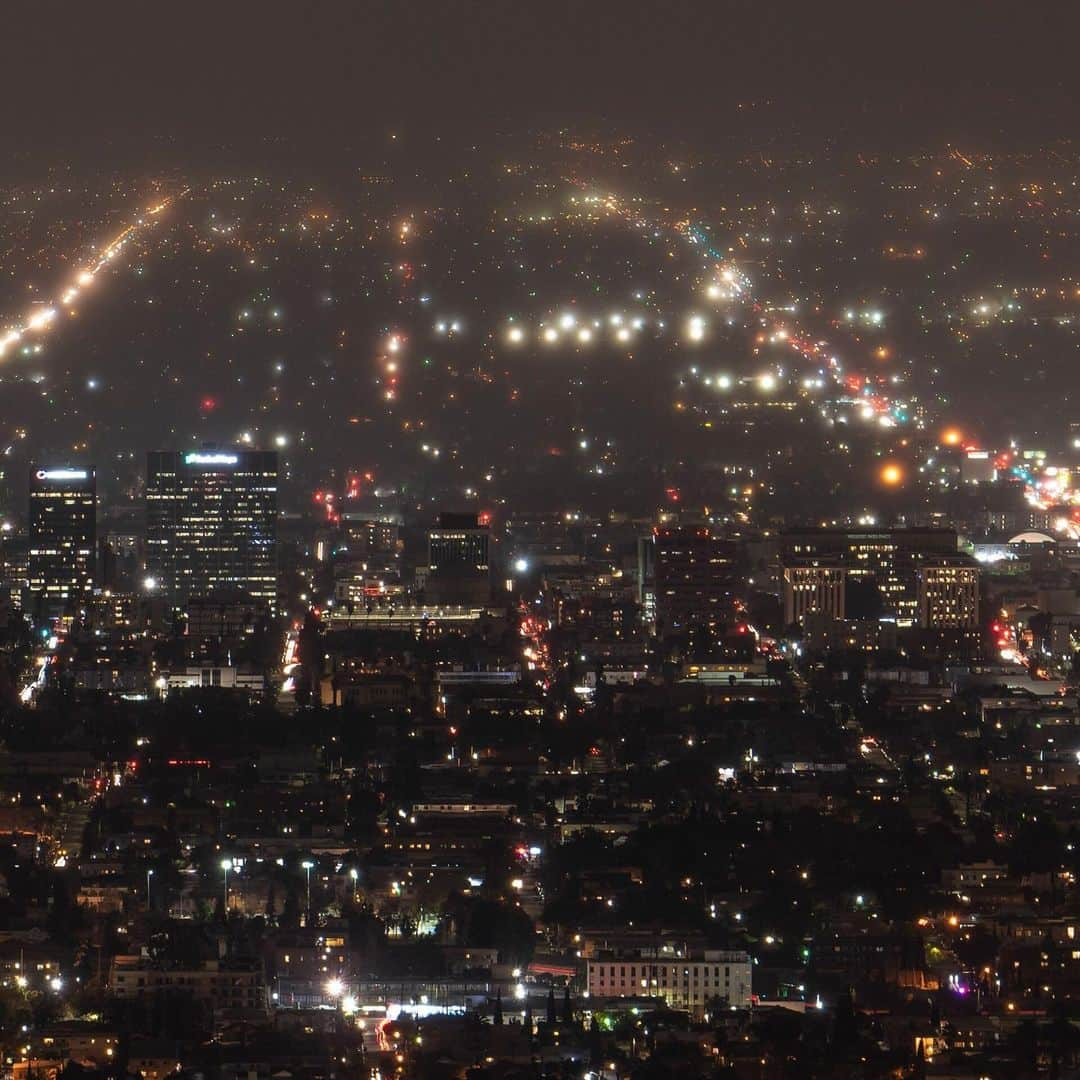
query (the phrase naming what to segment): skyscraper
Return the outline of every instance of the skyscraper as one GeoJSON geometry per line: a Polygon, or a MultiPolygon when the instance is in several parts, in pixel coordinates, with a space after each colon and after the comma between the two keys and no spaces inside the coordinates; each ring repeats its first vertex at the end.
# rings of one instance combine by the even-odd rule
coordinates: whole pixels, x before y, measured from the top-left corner
{"type": "Polygon", "coordinates": [[[96,474],[93,468],[69,467],[34,467],[30,471],[28,578],[32,609],[45,616],[55,616],[70,613],[89,599],[93,587],[96,533],[96,474]]]}
{"type": "Polygon", "coordinates": [[[693,626],[714,628],[727,622],[733,615],[735,546],[732,541],[714,534],[707,528],[664,528],[655,531],[656,614],[659,626],[664,634],[681,632],[693,626]]]}
{"type": "Polygon", "coordinates": [[[447,604],[484,604],[490,599],[489,528],[481,523],[474,513],[440,513],[437,526],[428,531],[428,561],[425,591],[429,601],[447,604]]]}
{"type": "Polygon", "coordinates": [[[183,606],[192,595],[204,596],[222,590],[240,590],[273,608],[276,596],[276,542],[278,456],[275,451],[204,449],[196,452],[159,451],[148,454],[147,490],[147,563],[150,574],[173,603],[183,606]]]}
{"type": "Polygon", "coordinates": [[[442,571],[487,572],[489,567],[489,545],[490,531],[488,527],[480,525],[476,514],[444,512],[440,514],[438,526],[428,531],[429,572],[435,573],[442,571]]]}

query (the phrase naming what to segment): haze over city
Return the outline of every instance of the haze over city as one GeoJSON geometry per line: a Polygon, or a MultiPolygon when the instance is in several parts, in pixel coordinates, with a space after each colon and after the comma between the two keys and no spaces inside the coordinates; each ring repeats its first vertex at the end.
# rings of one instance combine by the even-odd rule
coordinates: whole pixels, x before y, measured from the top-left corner
{"type": "Polygon", "coordinates": [[[1080,854],[1080,421],[1076,13],[1066,5],[781,3],[273,3],[210,6],[12,4],[3,14],[0,205],[0,1069],[7,1078],[368,1078],[951,1077],[1080,1076],[1080,854]]]}

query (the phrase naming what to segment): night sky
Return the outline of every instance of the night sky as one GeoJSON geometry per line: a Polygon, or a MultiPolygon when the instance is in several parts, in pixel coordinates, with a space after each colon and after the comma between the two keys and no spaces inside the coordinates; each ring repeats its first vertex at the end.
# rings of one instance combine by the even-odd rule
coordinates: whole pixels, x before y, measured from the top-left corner
{"type": "Polygon", "coordinates": [[[475,129],[544,123],[615,123],[697,135],[734,123],[738,103],[772,101],[774,109],[757,120],[832,135],[848,128],[918,133],[928,127],[963,132],[1054,126],[1067,116],[1076,82],[1072,52],[1080,22],[1075,5],[989,3],[819,4],[728,2],[447,2],[434,3],[26,3],[4,6],[3,125],[23,152],[56,139],[166,135],[195,141],[249,135],[292,134],[345,143],[371,128],[407,123],[475,129]]]}

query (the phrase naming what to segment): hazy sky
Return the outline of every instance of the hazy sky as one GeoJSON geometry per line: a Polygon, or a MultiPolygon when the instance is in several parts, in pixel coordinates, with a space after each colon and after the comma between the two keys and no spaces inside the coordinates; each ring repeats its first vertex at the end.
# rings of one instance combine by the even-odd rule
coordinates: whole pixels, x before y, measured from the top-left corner
{"type": "Polygon", "coordinates": [[[819,117],[823,128],[848,116],[889,119],[903,107],[904,123],[966,122],[978,127],[994,120],[1002,98],[1012,95],[1031,118],[1053,127],[1068,118],[1077,85],[1072,54],[1080,25],[1075,4],[958,1],[877,3],[590,0],[446,0],[382,2],[144,0],[140,3],[17,0],[2,11],[4,55],[0,71],[3,129],[22,146],[69,135],[176,134],[183,137],[308,132],[330,139],[391,122],[473,125],[588,120],[688,129],[722,118],[735,101],[769,98],[791,115],[819,117]]]}

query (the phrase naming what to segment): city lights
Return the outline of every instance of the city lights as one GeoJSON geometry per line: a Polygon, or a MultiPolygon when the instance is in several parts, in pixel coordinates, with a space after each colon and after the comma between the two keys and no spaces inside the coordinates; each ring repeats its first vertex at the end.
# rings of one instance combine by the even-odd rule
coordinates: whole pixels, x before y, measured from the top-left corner
{"type": "Polygon", "coordinates": [[[889,487],[896,487],[903,483],[904,479],[904,470],[899,464],[890,462],[881,467],[879,475],[883,484],[889,487]]]}
{"type": "MultiPolygon", "coordinates": [[[[528,58],[554,19],[525,20],[512,6],[500,14],[518,78],[503,79],[498,130],[451,85],[461,70],[490,86],[485,33],[442,19],[432,39],[464,65],[404,63],[385,43],[421,41],[393,12],[375,37],[334,21],[317,69],[299,32],[272,81],[254,77],[281,49],[231,48],[230,77],[251,89],[239,113],[220,85],[154,86],[169,115],[122,140],[60,157],[30,136],[0,194],[7,310],[0,313],[0,634],[7,852],[0,905],[11,913],[7,1066],[21,1076],[80,1065],[188,1075],[210,1065],[402,1080],[424,1073],[536,1069],[615,1080],[681,1063],[695,1072],[903,1072],[1072,1062],[1061,1029],[1080,974],[1080,878],[1071,823],[1080,782],[1080,417],[1071,414],[1080,287],[1070,242],[1080,208],[1071,100],[1020,92],[1069,49],[1064,33],[1021,55],[1029,18],[968,20],[969,48],[948,55],[969,80],[945,78],[922,24],[883,35],[809,11],[768,23],[770,62],[739,46],[739,19],[724,25],[730,52],[711,65],[719,19],[700,10],[659,36],[650,69],[607,61],[646,24],[629,10],[617,35],[582,10],[571,30],[595,59],[566,79],[583,111],[553,127],[519,95],[551,96],[528,58]],[[284,96],[293,63],[354,92],[284,96]],[[918,55],[932,94],[906,92],[899,55],[918,55]],[[358,101],[403,115],[396,132],[352,117],[358,101]],[[214,135],[174,114],[222,98],[214,135]],[[859,94],[825,93],[805,69],[846,74],[859,94]],[[134,156],[127,142],[176,125],[181,134],[134,156]],[[349,41],[374,42],[359,69],[335,56],[349,41]],[[588,114],[607,100],[623,102],[619,125],[588,114]],[[870,57],[880,79],[853,78],[851,57],[870,57]]],[[[56,91],[57,57],[36,49],[41,75],[19,101],[40,112],[56,91]]]]}

